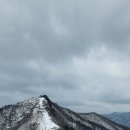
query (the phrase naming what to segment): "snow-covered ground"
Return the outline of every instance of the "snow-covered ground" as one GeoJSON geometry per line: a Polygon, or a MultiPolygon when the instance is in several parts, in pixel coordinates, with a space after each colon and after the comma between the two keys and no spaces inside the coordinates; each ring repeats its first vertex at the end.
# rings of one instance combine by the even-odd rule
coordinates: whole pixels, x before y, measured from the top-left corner
{"type": "Polygon", "coordinates": [[[39,128],[38,130],[54,130],[59,128],[59,126],[54,123],[48,113],[45,109],[45,107],[46,99],[44,98],[39,98],[39,104],[38,104],[40,108],[41,112],[41,116],[42,115],[40,120],[39,121],[39,125],[40,123],[39,128]]]}

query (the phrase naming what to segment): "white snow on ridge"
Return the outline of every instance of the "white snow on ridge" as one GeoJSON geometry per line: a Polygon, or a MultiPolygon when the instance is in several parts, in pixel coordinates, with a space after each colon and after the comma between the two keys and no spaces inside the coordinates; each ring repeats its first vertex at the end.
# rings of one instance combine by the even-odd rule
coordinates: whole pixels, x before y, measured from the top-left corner
{"type": "Polygon", "coordinates": [[[39,107],[39,108],[41,112],[41,117],[39,121],[39,129],[37,130],[55,130],[59,128],[59,126],[53,122],[51,118],[45,108],[45,104],[47,103],[46,99],[42,97],[43,98],[39,98],[39,105],[38,103],[39,107]]]}
{"type": "Polygon", "coordinates": [[[34,109],[33,108],[33,113],[31,119],[19,128],[18,130],[27,130],[29,129],[28,126],[35,124],[34,129],[37,130],[58,130],[60,127],[56,124],[54,123],[51,117],[46,109],[46,107],[48,104],[47,100],[43,97],[38,97],[36,98],[35,99],[36,105],[34,109]]]}
{"type": "Polygon", "coordinates": [[[46,110],[45,112],[44,110],[42,119],[40,123],[39,130],[52,130],[57,129],[60,127],[56,125],[51,119],[46,110]]]}

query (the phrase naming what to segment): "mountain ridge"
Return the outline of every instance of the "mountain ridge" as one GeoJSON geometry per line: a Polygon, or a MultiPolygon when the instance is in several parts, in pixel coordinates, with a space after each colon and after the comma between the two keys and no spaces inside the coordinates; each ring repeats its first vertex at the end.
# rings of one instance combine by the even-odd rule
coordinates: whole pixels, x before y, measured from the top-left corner
{"type": "Polygon", "coordinates": [[[94,115],[93,113],[93,119],[91,118],[87,118],[82,115],[71,110],[70,109],[59,106],[58,104],[53,102],[45,95],[41,95],[40,97],[33,97],[29,99],[19,102],[13,105],[9,105],[1,108],[0,111],[0,130],[48,130],[130,130],[130,129],[124,126],[118,124],[112,121],[104,121],[102,117],[101,119],[101,116],[95,113],[94,115]]]}

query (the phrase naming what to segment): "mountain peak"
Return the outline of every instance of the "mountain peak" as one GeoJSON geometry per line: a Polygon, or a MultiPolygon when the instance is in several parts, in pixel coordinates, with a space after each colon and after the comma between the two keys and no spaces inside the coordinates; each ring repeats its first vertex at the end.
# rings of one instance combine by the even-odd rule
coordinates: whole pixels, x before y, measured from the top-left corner
{"type": "Polygon", "coordinates": [[[44,100],[46,100],[50,108],[52,108],[52,102],[48,97],[47,95],[40,95],[40,97],[38,98],[41,98],[39,99],[44,98],[44,100]]]}
{"type": "Polygon", "coordinates": [[[0,130],[35,130],[45,130],[58,129],[59,127],[52,119],[52,118],[50,115],[50,111],[51,107],[49,98],[46,97],[48,96],[41,96],[39,97],[33,97],[23,101],[16,103],[16,104],[9,107],[4,107],[0,112],[0,130]]]}
{"type": "Polygon", "coordinates": [[[0,111],[0,130],[111,130],[130,130],[130,129],[120,125],[116,124],[113,122],[105,119],[99,115],[94,115],[97,113],[83,114],[79,114],[72,111],[66,108],[61,107],[55,103],[54,103],[49,99],[47,95],[42,95],[38,97],[33,97],[15,104],[16,105],[10,105],[9,107],[5,107],[1,110],[0,111]]]}
{"type": "Polygon", "coordinates": [[[51,101],[48,97],[47,95],[40,95],[39,98],[45,98],[45,100],[47,100],[50,104],[51,102],[51,101]]]}

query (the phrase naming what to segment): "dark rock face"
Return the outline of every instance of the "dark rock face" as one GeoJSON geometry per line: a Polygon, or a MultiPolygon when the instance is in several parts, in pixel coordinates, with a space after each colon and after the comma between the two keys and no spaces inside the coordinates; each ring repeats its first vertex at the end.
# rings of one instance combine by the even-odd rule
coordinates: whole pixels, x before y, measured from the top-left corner
{"type": "Polygon", "coordinates": [[[9,105],[4,107],[0,109],[0,130],[53,130],[102,130],[130,130],[129,128],[120,125],[102,116],[95,113],[87,114],[82,114],[76,113],[66,108],[61,107],[55,103],[54,103],[45,95],[40,95],[42,96],[38,97],[31,98],[22,102],[20,102],[14,105],[9,105]]]}

